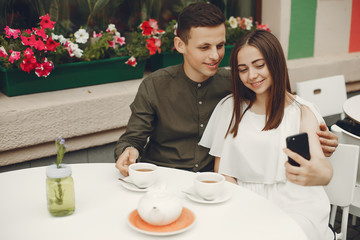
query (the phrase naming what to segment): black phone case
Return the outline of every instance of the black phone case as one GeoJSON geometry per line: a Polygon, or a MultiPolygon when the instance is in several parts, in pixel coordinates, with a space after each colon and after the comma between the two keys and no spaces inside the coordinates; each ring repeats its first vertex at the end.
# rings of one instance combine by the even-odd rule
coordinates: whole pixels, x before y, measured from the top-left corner
{"type": "MultiPolygon", "coordinates": [[[[305,158],[305,159],[310,160],[309,145],[308,141],[308,137],[307,133],[302,133],[294,135],[293,135],[286,138],[286,140],[287,148],[288,148],[294,152],[298,153],[300,155],[305,158]]],[[[300,166],[299,164],[289,157],[288,156],[288,161],[291,165],[296,166],[300,166]]]]}

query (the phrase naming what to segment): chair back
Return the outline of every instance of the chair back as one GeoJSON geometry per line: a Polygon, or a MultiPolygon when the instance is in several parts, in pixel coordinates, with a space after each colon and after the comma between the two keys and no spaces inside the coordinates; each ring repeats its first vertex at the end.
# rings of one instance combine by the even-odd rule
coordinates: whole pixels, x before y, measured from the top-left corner
{"type": "Polygon", "coordinates": [[[358,164],[359,150],[359,146],[346,144],[339,144],[335,152],[328,158],[332,165],[333,169],[333,176],[329,184],[326,186],[324,188],[329,198],[331,204],[336,205],[342,207],[349,206],[353,199],[354,191],[355,187],[358,164]]]}
{"type": "Polygon", "coordinates": [[[323,117],[325,117],[337,114],[341,114],[341,118],[344,118],[343,108],[343,104],[347,98],[347,95],[345,81],[343,74],[334,76],[299,82],[296,83],[296,91],[297,95],[306,100],[313,103],[318,109],[323,117]]]}
{"type": "MultiPolygon", "coordinates": [[[[356,145],[360,147],[360,137],[349,132],[345,130],[338,126],[338,125],[335,124],[331,126],[331,131],[338,136],[338,142],[344,144],[349,144],[356,145]]],[[[359,184],[360,184],[360,174],[358,174],[356,182],[359,184]]],[[[360,173],[360,164],[358,164],[358,173],[360,173]]],[[[359,155],[358,162],[360,161],[360,153],[359,155]]]]}

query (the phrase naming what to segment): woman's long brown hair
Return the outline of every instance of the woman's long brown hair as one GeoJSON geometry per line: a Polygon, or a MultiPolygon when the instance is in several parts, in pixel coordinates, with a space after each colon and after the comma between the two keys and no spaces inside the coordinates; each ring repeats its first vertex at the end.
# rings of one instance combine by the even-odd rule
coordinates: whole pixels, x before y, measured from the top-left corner
{"type": "Polygon", "coordinates": [[[280,43],[276,37],[270,32],[263,30],[256,30],[245,35],[235,44],[230,59],[230,63],[232,79],[232,92],[234,101],[234,105],[231,123],[230,124],[226,135],[231,134],[236,137],[240,121],[247,110],[250,109],[256,98],[256,94],[245,86],[242,82],[239,76],[238,63],[238,53],[242,47],[249,45],[257,48],[263,56],[272,78],[273,82],[269,90],[270,91],[269,98],[266,108],[266,122],[263,131],[270,130],[278,127],[283,119],[286,96],[286,92],[291,92],[289,77],[285,57],[280,43]],[[249,102],[247,109],[242,109],[242,103],[245,101],[249,102]]]}

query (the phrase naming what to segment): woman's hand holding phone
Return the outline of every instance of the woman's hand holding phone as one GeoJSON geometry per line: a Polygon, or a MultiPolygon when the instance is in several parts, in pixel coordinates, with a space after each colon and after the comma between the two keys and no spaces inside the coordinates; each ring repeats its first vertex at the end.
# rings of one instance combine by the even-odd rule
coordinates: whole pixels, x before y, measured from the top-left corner
{"type": "MultiPolygon", "coordinates": [[[[315,158],[310,161],[310,154],[307,154],[308,150],[306,149],[309,145],[303,142],[305,140],[299,140],[298,138],[302,139],[304,137],[295,137],[295,139],[288,139],[291,141],[298,142],[294,140],[298,140],[301,144],[290,143],[289,145],[295,144],[300,149],[296,150],[306,157],[304,158],[299,154],[293,151],[288,148],[283,149],[284,153],[291,159],[300,166],[292,166],[288,160],[285,164],[286,176],[288,180],[296,184],[305,186],[309,186],[326,185],[331,178],[332,172],[331,164],[327,160],[326,158],[315,158]]],[[[293,135],[289,137],[294,137],[293,135]]]]}

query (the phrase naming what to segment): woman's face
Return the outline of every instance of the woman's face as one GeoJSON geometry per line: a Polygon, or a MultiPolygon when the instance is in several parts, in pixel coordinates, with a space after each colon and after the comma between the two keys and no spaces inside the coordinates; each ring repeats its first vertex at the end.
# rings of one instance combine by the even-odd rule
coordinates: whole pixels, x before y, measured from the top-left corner
{"type": "Polygon", "coordinates": [[[255,47],[248,45],[244,45],[240,50],[237,56],[238,64],[239,76],[244,85],[251,90],[258,96],[263,95],[267,95],[271,86],[273,82],[272,78],[264,58],[259,50],[255,47]]]}

